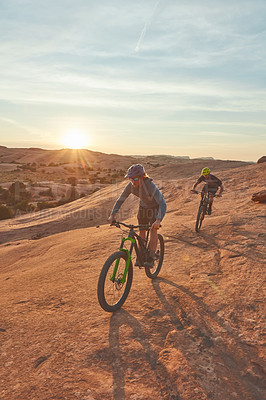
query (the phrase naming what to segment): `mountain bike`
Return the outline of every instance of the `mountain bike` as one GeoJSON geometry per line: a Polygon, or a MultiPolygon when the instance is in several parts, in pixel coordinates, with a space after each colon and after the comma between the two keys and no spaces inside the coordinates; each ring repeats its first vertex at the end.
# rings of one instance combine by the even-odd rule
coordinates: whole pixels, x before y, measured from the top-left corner
{"type": "Polygon", "coordinates": [[[114,222],[112,225],[122,230],[122,232],[128,232],[128,234],[123,236],[121,240],[120,249],[108,257],[108,258],[104,264],[99,277],[97,290],[98,300],[101,307],[108,312],[113,312],[121,308],[128,296],[130,291],[133,278],[133,274],[132,253],[134,248],[137,257],[137,261],[135,265],[140,268],[144,268],[147,276],[152,279],[157,277],[161,269],[164,256],[164,240],[162,235],[158,234],[158,244],[153,268],[145,266],[145,261],[150,257],[148,244],[151,226],[149,225],[130,225],[120,222],[114,222]],[[134,230],[140,228],[147,231],[145,239],[142,239],[134,230]],[[129,232],[122,229],[121,226],[128,228],[129,232]],[[129,244],[129,249],[126,248],[126,244],[129,244]]]}
{"type": "MultiPolygon", "coordinates": [[[[200,231],[202,224],[203,221],[207,212],[207,209],[210,202],[210,193],[208,190],[204,190],[204,195],[200,202],[200,204],[199,206],[196,220],[195,231],[198,232],[200,231]]],[[[193,192],[197,194],[201,194],[201,192],[199,191],[194,190],[193,192]]],[[[213,197],[215,197],[215,194],[213,194],[213,197]]]]}

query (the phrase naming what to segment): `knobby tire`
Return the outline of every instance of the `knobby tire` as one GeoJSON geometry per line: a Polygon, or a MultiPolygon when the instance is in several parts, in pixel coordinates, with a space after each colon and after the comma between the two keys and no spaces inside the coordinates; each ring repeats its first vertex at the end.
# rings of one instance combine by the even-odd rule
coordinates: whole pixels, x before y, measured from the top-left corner
{"type": "Polygon", "coordinates": [[[133,277],[133,269],[132,262],[130,262],[125,283],[120,285],[118,280],[119,280],[123,274],[125,267],[127,259],[127,253],[123,251],[117,251],[110,256],[106,261],[102,269],[99,277],[97,290],[98,300],[100,305],[105,311],[110,312],[114,312],[121,308],[127,298],[130,291],[131,286],[133,277]],[[117,281],[113,283],[110,279],[113,273],[115,264],[117,259],[120,259],[118,269],[115,278],[117,281]]]}
{"type": "Polygon", "coordinates": [[[198,232],[199,232],[201,228],[202,224],[203,221],[206,213],[206,206],[202,205],[201,205],[198,210],[197,218],[196,223],[195,229],[197,233],[198,232]]]}
{"type": "Polygon", "coordinates": [[[145,267],[145,272],[147,276],[148,277],[152,279],[156,278],[158,275],[161,269],[164,257],[164,240],[162,236],[163,235],[158,234],[158,246],[157,253],[159,250],[159,256],[158,260],[155,260],[154,266],[153,268],[147,267],[145,267]]]}

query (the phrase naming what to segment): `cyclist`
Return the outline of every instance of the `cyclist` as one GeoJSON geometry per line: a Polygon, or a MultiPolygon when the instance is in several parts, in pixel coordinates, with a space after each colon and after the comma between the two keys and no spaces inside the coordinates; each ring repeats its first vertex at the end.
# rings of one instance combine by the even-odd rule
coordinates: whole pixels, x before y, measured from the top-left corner
{"type": "Polygon", "coordinates": [[[197,181],[194,185],[191,191],[194,193],[196,192],[196,186],[202,182],[206,183],[205,184],[202,190],[201,194],[202,200],[204,195],[204,194],[207,190],[208,191],[210,195],[210,200],[208,210],[208,215],[211,215],[212,209],[213,199],[219,187],[220,187],[219,193],[217,193],[216,197],[221,197],[224,188],[221,180],[215,176],[211,174],[210,173],[210,168],[206,167],[202,169],[201,174],[197,181]]]}
{"type": "MultiPolygon", "coordinates": [[[[115,220],[115,216],[124,202],[131,193],[140,198],[139,208],[137,217],[139,225],[146,225],[151,224],[149,249],[150,255],[149,259],[145,262],[145,266],[153,268],[158,239],[157,231],[166,212],[166,203],[162,193],[146,173],[144,167],[140,164],[134,164],[128,168],[125,178],[129,178],[129,182],[116,202],[108,219],[108,220],[111,225],[115,220]]],[[[146,236],[146,230],[140,229],[140,235],[143,240],[146,236]]],[[[135,265],[140,266],[138,260],[137,260],[135,265]]]]}

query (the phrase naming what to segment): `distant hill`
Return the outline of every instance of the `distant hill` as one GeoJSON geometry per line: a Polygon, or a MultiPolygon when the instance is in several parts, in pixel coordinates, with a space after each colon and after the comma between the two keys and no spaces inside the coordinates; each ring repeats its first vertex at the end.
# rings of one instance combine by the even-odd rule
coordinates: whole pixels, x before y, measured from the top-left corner
{"type": "MultiPolygon", "coordinates": [[[[43,164],[48,165],[52,163],[55,164],[73,164],[86,165],[95,168],[127,169],[131,164],[139,162],[141,163],[150,170],[156,168],[174,164],[179,166],[185,164],[191,165],[199,162],[199,167],[208,161],[208,165],[212,165],[212,163],[216,161],[210,157],[195,159],[191,159],[187,156],[158,155],[136,156],[109,154],[84,149],[78,150],[67,149],[55,150],[48,150],[37,148],[8,148],[4,146],[0,146],[0,163],[13,163],[22,164],[35,163],[39,165],[43,164]]],[[[219,161],[219,166],[222,162],[226,164],[228,168],[232,168],[253,164],[248,162],[238,161],[226,161],[219,161]]]]}
{"type": "Polygon", "coordinates": [[[80,150],[65,149],[57,150],[47,150],[36,148],[8,148],[0,146],[0,163],[18,163],[25,164],[29,163],[44,164],[48,165],[52,163],[59,164],[74,164],[72,163],[83,165],[84,163],[94,167],[105,167],[109,165],[113,168],[122,168],[134,162],[134,159],[129,156],[124,156],[100,153],[84,149],[80,150]]]}

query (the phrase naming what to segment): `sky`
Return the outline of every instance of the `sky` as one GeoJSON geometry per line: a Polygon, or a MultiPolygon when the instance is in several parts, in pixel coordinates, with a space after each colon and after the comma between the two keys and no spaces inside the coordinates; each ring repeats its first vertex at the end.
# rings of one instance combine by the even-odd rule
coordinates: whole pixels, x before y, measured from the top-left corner
{"type": "Polygon", "coordinates": [[[0,0],[0,144],[9,147],[39,147],[49,149],[58,149],[77,144],[85,148],[106,153],[141,155],[166,154],[178,156],[201,157],[213,157],[219,159],[254,161],[266,154],[266,0],[260,0],[86,0],[0,0]]]}

